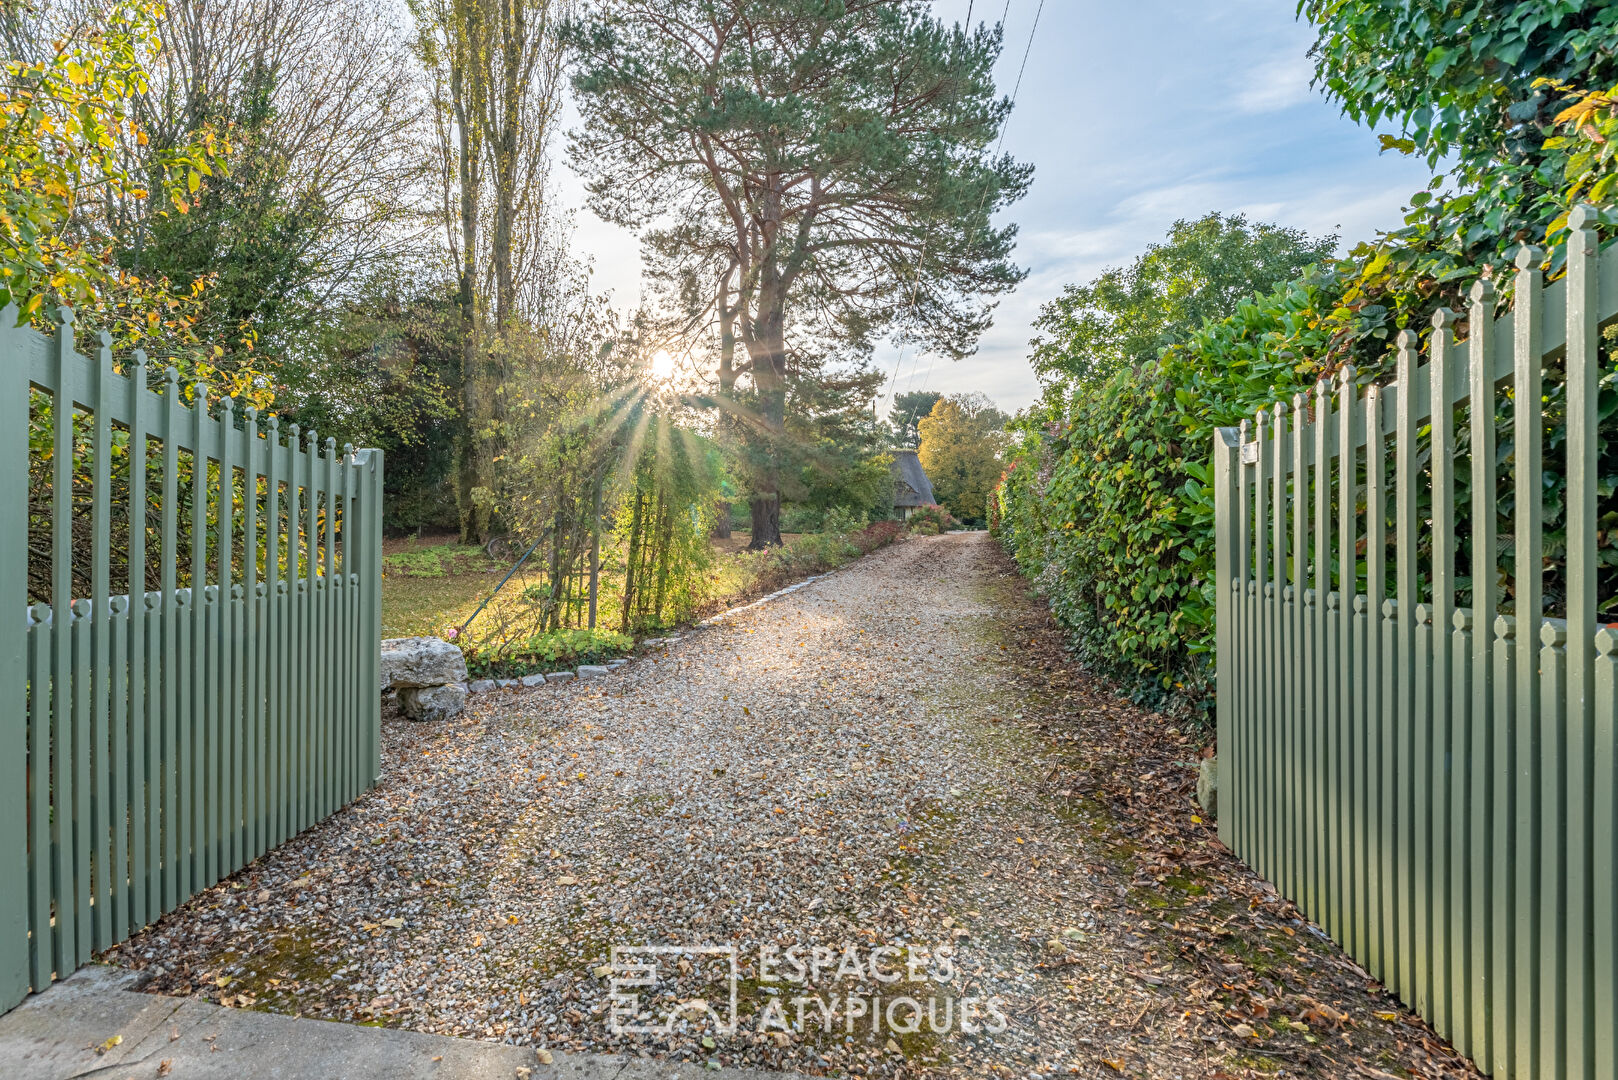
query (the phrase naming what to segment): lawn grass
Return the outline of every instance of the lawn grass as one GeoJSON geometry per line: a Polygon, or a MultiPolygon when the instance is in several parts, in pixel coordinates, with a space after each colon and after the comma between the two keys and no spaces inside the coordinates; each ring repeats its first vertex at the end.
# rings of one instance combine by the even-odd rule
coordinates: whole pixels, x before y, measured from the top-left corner
{"type": "MultiPolygon", "coordinates": [[[[385,638],[440,635],[462,625],[498,586],[511,565],[490,558],[478,547],[457,544],[453,535],[386,540],[383,553],[382,631],[385,638]]],[[[698,614],[709,614],[801,577],[840,565],[851,553],[836,551],[820,537],[786,534],[787,549],[770,553],[746,551],[749,533],[738,531],[730,539],[714,541],[711,595],[698,614]]],[[[538,608],[522,596],[527,587],[545,585],[545,575],[538,567],[525,565],[507,582],[470,627],[467,640],[527,637],[538,608]]],[[[617,628],[622,566],[613,566],[614,552],[605,552],[598,604],[603,629],[617,628]]]]}

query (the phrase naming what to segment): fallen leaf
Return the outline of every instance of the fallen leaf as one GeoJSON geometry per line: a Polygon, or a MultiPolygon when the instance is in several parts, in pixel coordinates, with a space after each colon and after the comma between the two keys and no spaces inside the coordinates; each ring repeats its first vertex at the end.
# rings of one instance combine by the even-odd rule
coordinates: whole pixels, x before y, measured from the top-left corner
{"type": "Polygon", "coordinates": [[[577,885],[577,879],[571,876],[562,876],[556,879],[557,884],[565,886],[577,885]]]}
{"type": "Polygon", "coordinates": [[[172,1059],[162,1059],[159,1064],[156,1075],[159,1077],[166,1077],[171,1074],[173,1064],[172,1059]]]}
{"type": "Polygon", "coordinates": [[[536,1048],[536,1057],[541,1064],[549,1065],[553,1063],[553,1057],[550,1051],[544,1048],[536,1048]]]}
{"type": "Polygon", "coordinates": [[[103,1055],[115,1047],[121,1044],[122,1040],[122,1035],[114,1035],[95,1048],[95,1052],[99,1055],[103,1055]]]}

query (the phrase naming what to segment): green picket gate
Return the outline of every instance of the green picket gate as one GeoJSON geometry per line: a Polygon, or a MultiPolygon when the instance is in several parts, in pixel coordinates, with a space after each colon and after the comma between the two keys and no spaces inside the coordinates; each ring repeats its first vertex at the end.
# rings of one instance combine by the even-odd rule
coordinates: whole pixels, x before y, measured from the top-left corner
{"type": "Polygon", "coordinates": [[[344,805],[377,781],[380,757],[379,677],[382,456],[301,433],[226,400],[210,410],[207,388],[183,386],[173,370],[155,371],[139,352],[119,369],[102,334],[88,358],[76,351],[72,312],[63,310],[54,339],[17,325],[16,308],[0,312],[0,613],[0,723],[0,1012],[344,805]]]}
{"type": "Polygon", "coordinates": [[[1467,339],[1455,340],[1455,314],[1439,312],[1423,365],[1413,333],[1400,334],[1395,383],[1358,389],[1353,370],[1216,438],[1220,838],[1488,1074],[1542,1080],[1618,1078],[1618,789],[1618,627],[1600,621],[1615,597],[1598,595],[1599,551],[1614,492],[1599,490],[1601,327],[1618,315],[1618,248],[1599,249],[1590,210],[1573,213],[1566,277],[1545,286],[1534,249],[1519,257],[1510,311],[1495,319],[1496,287],[1484,279],[1471,292],[1467,339]],[[1545,523],[1559,514],[1566,541],[1546,534],[1545,523]],[[1560,507],[1554,504],[1556,478],[1566,478],[1560,507]]]}

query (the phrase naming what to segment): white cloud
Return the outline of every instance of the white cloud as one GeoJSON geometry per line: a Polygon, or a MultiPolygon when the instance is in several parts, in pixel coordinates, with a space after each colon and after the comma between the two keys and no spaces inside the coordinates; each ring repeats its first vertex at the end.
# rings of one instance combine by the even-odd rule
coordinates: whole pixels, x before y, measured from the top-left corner
{"type": "Polygon", "coordinates": [[[1244,114],[1262,114],[1280,111],[1319,100],[1318,93],[1310,87],[1314,66],[1305,54],[1281,55],[1238,74],[1233,100],[1235,107],[1244,114]]]}

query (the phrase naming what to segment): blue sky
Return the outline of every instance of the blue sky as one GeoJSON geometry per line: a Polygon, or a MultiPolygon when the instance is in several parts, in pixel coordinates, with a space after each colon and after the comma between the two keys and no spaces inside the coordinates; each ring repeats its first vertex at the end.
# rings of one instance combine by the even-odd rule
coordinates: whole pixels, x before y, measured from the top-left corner
{"type": "MultiPolygon", "coordinates": [[[[1339,116],[1337,107],[1309,88],[1311,28],[1294,20],[1292,0],[1137,0],[1045,0],[1005,140],[1006,151],[1036,167],[1031,191],[1004,215],[1021,226],[1016,260],[1031,272],[1016,292],[1002,298],[976,355],[958,362],[884,348],[876,360],[902,390],[982,391],[1010,412],[1029,404],[1040,391],[1025,358],[1039,308],[1069,283],[1087,281],[1107,267],[1128,262],[1179,218],[1193,218],[1215,209],[1322,233],[1337,233],[1349,244],[1400,224],[1400,207],[1431,175],[1421,163],[1379,150],[1375,134],[1339,116]]],[[[639,301],[639,253],[634,237],[579,210],[577,243],[594,262],[596,287],[611,290],[617,307],[628,309],[639,301]]],[[[1004,93],[1011,94],[1040,0],[939,0],[932,6],[940,19],[959,21],[971,7],[973,22],[1005,18],[1006,45],[996,74],[1004,93]]],[[[563,198],[582,204],[576,179],[563,177],[563,198]]]]}

